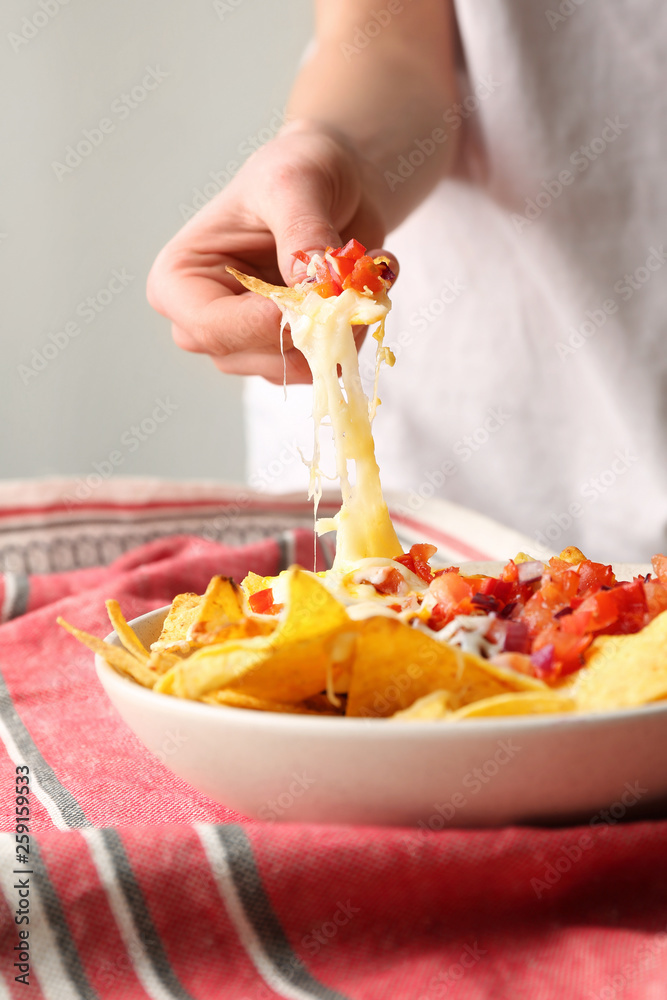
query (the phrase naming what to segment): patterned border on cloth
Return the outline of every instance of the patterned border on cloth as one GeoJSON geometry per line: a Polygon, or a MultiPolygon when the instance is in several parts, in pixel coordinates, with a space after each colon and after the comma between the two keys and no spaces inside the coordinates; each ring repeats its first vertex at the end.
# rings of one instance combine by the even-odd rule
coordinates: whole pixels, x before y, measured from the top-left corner
{"type": "MultiPolygon", "coordinates": [[[[99,484],[92,497],[72,503],[79,480],[57,479],[0,483],[0,572],[14,575],[5,585],[6,602],[12,594],[12,607],[2,609],[2,621],[20,613],[21,577],[26,574],[61,572],[107,564],[137,546],[175,534],[189,534],[230,545],[242,545],[299,528],[313,528],[313,506],[300,495],[272,495],[253,492],[242,486],[119,477],[99,484]]],[[[415,510],[415,499],[396,494],[387,499],[402,545],[429,540],[438,546],[441,563],[468,560],[505,559],[535,542],[472,511],[438,499],[421,500],[415,510]]],[[[340,504],[335,495],[324,495],[318,513],[331,517],[340,504]]],[[[324,562],[331,563],[335,545],[333,533],[320,538],[324,562]]]]}

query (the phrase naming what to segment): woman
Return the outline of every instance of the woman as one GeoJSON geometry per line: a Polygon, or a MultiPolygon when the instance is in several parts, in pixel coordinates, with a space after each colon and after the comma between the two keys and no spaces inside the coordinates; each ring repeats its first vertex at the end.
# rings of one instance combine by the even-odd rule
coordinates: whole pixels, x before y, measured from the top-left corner
{"type": "MultiPolygon", "coordinates": [[[[303,269],[292,253],[339,245],[353,236],[375,251],[388,234],[402,267],[388,339],[398,356],[398,367],[384,375],[375,433],[384,486],[402,490],[415,510],[433,492],[490,514],[535,538],[535,552],[577,543],[592,558],[644,560],[667,542],[667,450],[664,431],[667,394],[665,229],[667,194],[662,178],[667,149],[665,88],[659,84],[667,55],[667,12],[657,0],[647,0],[640,14],[621,1],[601,7],[578,0],[487,0],[390,0],[382,6],[363,0],[318,0],[316,43],[296,81],[288,109],[291,120],[161,252],[149,277],[149,301],[173,322],[176,342],[185,349],[210,354],[220,370],[282,383],[278,311],[271,303],[239,290],[225,263],[278,283],[299,281],[303,269]]],[[[299,397],[281,414],[275,402],[281,390],[253,379],[248,386],[251,469],[261,470],[295,435],[299,397]]],[[[306,362],[287,342],[286,370],[289,383],[309,380],[306,362]]],[[[293,486],[296,462],[271,487],[293,486]]]]}

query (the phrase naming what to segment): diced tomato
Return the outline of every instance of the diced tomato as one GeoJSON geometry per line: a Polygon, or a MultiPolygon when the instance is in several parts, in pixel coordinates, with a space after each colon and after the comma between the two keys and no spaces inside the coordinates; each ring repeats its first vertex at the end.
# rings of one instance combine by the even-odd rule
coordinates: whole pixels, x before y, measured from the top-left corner
{"type": "Polygon", "coordinates": [[[580,580],[578,593],[580,597],[584,598],[597,591],[603,586],[608,587],[612,587],[617,583],[611,567],[588,560],[585,560],[578,564],[579,581],[580,580]]]}
{"type": "Polygon", "coordinates": [[[429,585],[429,591],[435,598],[436,604],[441,606],[445,611],[453,611],[458,608],[461,603],[467,599],[469,603],[473,593],[473,587],[457,572],[448,572],[434,578],[429,585]]]}
{"type": "Polygon", "coordinates": [[[395,561],[400,563],[428,583],[433,579],[434,575],[428,563],[428,561],[437,550],[437,547],[426,543],[419,543],[411,546],[409,553],[396,557],[395,561]]]}
{"type": "Polygon", "coordinates": [[[333,257],[347,259],[354,262],[362,257],[366,254],[366,247],[355,239],[351,239],[342,247],[335,249],[328,247],[327,252],[333,257]]]}
{"type": "Polygon", "coordinates": [[[382,270],[380,266],[375,264],[372,258],[368,256],[363,256],[356,261],[352,272],[343,280],[343,289],[352,288],[363,293],[367,288],[372,293],[376,293],[382,291],[385,287],[382,277],[382,270]]]}
{"type": "Polygon", "coordinates": [[[511,559],[505,566],[501,574],[501,580],[513,583],[518,582],[518,567],[511,559]]]}
{"type": "Polygon", "coordinates": [[[605,630],[607,634],[629,634],[639,631],[647,623],[648,615],[648,605],[643,580],[637,578],[631,582],[621,583],[608,592],[614,595],[618,609],[618,616],[613,626],[605,630]]]}
{"type": "Polygon", "coordinates": [[[654,580],[644,581],[643,585],[648,609],[648,619],[651,620],[659,614],[667,609],[667,587],[660,582],[654,580]]]}
{"type": "Polygon", "coordinates": [[[562,632],[556,623],[543,628],[536,638],[532,648],[534,653],[550,644],[554,646],[554,662],[557,674],[564,675],[571,673],[579,669],[583,664],[583,654],[593,640],[591,635],[579,636],[562,632]]]}
{"type": "Polygon", "coordinates": [[[314,289],[321,297],[326,298],[336,296],[340,293],[341,289],[339,282],[335,279],[327,265],[323,263],[319,263],[316,267],[314,289]]]}
{"type": "Polygon", "coordinates": [[[341,257],[334,257],[334,263],[328,262],[336,271],[342,284],[354,269],[355,262],[354,260],[341,257]]]}
{"type": "MultiPolygon", "coordinates": [[[[380,582],[371,582],[377,592],[383,594],[395,594],[399,593],[399,589],[404,583],[404,577],[399,571],[392,567],[388,567],[380,582]]],[[[366,580],[361,580],[360,583],[369,583],[372,581],[366,580]]]]}
{"type": "Polygon", "coordinates": [[[437,552],[437,546],[427,543],[416,543],[411,546],[410,552],[416,559],[418,558],[427,563],[433,555],[437,552]]]}
{"type": "Polygon", "coordinates": [[[273,593],[272,588],[266,588],[255,593],[249,596],[248,600],[252,611],[258,614],[267,614],[274,605],[273,593]]]}
{"type": "Polygon", "coordinates": [[[560,628],[566,632],[579,635],[605,630],[617,620],[619,613],[619,606],[615,594],[615,590],[600,591],[589,597],[570,615],[559,619],[560,628]]]}
{"type": "Polygon", "coordinates": [[[655,573],[661,583],[667,587],[667,556],[661,554],[657,554],[652,559],[652,566],[655,573]]]}
{"type": "Polygon", "coordinates": [[[538,590],[527,602],[520,616],[520,620],[524,621],[528,627],[530,634],[535,635],[553,622],[553,611],[546,606],[538,590]]]}
{"type": "Polygon", "coordinates": [[[299,251],[293,252],[292,256],[301,262],[307,265],[310,263],[310,255],[303,251],[299,251]]]}

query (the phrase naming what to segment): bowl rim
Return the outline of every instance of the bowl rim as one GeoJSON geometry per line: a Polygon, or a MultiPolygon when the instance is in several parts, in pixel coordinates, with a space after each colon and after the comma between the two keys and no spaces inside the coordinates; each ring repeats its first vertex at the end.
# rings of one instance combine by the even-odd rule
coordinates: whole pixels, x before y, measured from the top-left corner
{"type": "MultiPolygon", "coordinates": [[[[545,728],[566,730],[601,726],[610,723],[667,715],[667,699],[631,708],[608,710],[596,712],[548,713],[525,716],[497,716],[456,721],[438,720],[394,720],[390,718],[350,718],[338,716],[317,716],[254,710],[222,705],[213,705],[195,700],[180,698],[146,688],[115,670],[99,654],[95,654],[95,670],[106,691],[107,683],[118,686],[120,691],[130,692],[150,705],[156,697],[162,699],[164,705],[167,699],[180,706],[178,710],[203,717],[212,713],[222,719],[244,720],[251,727],[284,729],[296,725],[302,731],[324,732],[346,734],[377,733],[400,739],[407,739],[420,733],[424,736],[462,734],[498,733],[506,737],[515,732],[526,733],[545,728]]],[[[166,614],[172,605],[166,605],[129,621],[131,627],[166,614]]],[[[120,642],[114,629],[104,640],[119,646],[120,642]]]]}

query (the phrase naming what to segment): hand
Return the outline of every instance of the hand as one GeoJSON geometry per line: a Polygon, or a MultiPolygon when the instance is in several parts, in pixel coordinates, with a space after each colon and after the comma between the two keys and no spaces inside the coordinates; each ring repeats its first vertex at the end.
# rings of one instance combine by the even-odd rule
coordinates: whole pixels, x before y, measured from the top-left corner
{"type": "MultiPolygon", "coordinates": [[[[373,168],[334,132],[307,120],[288,124],[276,138],[252,155],[229,185],[186,224],[158,255],[149,275],[147,292],[150,305],[171,320],[174,340],[182,349],[210,355],[218,369],[229,374],[260,375],[275,383],[283,382],[283,360],[280,353],[280,312],[272,302],[242,288],[225,269],[226,264],[275,284],[294,284],[304,277],[304,266],[291,255],[298,250],[312,251],[342,245],[353,236],[369,247],[380,246],[385,234],[385,224],[371,194],[376,179],[373,168]]],[[[309,382],[311,378],[307,362],[285,331],[284,339],[287,382],[309,382]]],[[[355,337],[359,346],[366,330],[360,327],[355,337]]]]}

